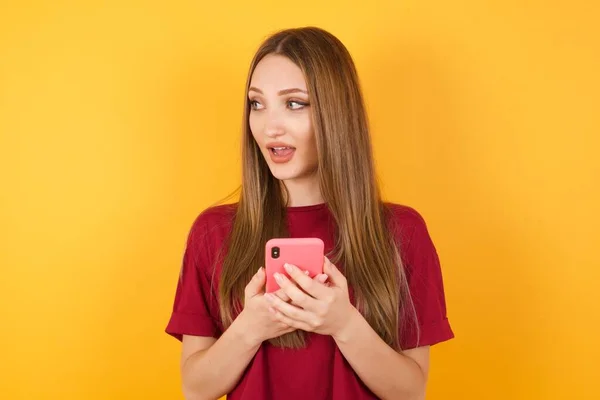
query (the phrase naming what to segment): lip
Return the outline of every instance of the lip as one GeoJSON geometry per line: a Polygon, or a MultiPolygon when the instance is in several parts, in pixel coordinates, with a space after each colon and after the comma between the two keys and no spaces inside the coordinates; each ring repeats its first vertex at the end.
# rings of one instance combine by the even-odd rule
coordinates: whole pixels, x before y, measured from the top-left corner
{"type": "Polygon", "coordinates": [[[287,147],[295,149],[295,147],[290,145],[283,142],[271,142],[266,145],[266,146],[269,150],[270,149],[277,147],[287,147]]]}
{"type": "Polygon", "coordinates": [[[295,153],[296,148],[285,143],[281,142],[272,142],[266,145],[271,161],[277,164],[281,164],[289,162],[293,157],[295,153]],[[278,147],[287,147],[293,150],[283,155],[280,154],[276,155],[272,149],[278,147]]]}

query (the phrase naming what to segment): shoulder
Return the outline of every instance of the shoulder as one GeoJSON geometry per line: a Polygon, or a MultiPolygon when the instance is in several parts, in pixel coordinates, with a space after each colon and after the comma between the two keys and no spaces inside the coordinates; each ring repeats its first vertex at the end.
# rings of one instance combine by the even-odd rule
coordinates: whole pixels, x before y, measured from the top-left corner
{"type": "Polygon", "coordinates": [[[186,249],[194,258],[201,258],[212,259],[212,255],[216,250],[220,249],[231,231],[237,208],[237,204],[225,204],[210,207],[205,209],[198,214],[193,221],[188,233],[186,249]]]}
{"type": "Polygon", "coordinates": [[[410,206],[402,204],[387,202],[385,202],[384,205],[390,216],[394,221],[406,225],[414,226],[415,225],[421,225],[425,224],[424,218],[422,216],[416,209],[410,206]]]}
{"type": "Polygon", "coordinates": [[[394,240],[400,251],[400,254],[409,272],[414,269],[433,268],[437,268],[439,261],[436,247],[430,234],[428,226],[425,219],[421,213],[412,207],[405,205],[390,203],[386,203],[388,228],[393,236],[394,240]]]}
{"type": "Polygon", "coordinates": [[[209,267],[213,265],[215,257],[223,246],[231,230],[237,207],[237,204],[225,204],[207,208],[198,213],[192,223],[187,236],[184,254],[184,266],[183,271],[187,265],[194,265],[196,269],[204,269],[208,273],[209,267]]]}
{"type": "Polygon", "coordinates": [[[401,204],[386,202],[384,205],[386,213],[387,221],[389,228],[400,243],[409,241],[416,235],[414,234],[421,235],[427,232],[427,225],[425,220],[421,213],[411,206],[401,204]]]}
{"type": "Polygon", "coordinates": [[[429,232],[424,216],[414,208],[410,206],[386,203],[387,215],[401,256],[411,301],[410,307],[404,311],[414,313],[416,321],[408,317],[401,330],[401,348],[406,349],[435,344],[453,338],[454,334],[448,322],[443,276],[437,251],[429,232]]]}
{"type": "Polygon", "coordinates": [[[237,204],[224,204],[207,208],[200,212],[193,221],[189,234],[190,240],[195,241],[203,238],[202,237],[221,230],[230,228],[233,222],[237,208],[237,204]]]}

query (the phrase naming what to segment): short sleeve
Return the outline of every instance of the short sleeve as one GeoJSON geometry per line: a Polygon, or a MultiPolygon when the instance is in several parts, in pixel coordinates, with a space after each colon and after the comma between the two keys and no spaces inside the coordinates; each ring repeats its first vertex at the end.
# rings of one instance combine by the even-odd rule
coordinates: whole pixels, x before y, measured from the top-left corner
{"type": "Polygon", "coordinates": [[[424,220],[418,212],[408,207],[402,214],[401,222],[403,230],[401,249],[401,253],[407,277],[410,297],[412,304],[408,304],[401,316],[400,333],[400,348],[408,349],[436,344],[453,338],[454,334],[448,320],[442,272],[438,255],[424,220]]]}
{"type": "Polygon", "coordinates": [[[218,307],[211,281],[211,275],[209,271],[210,257],[208,257],[209,247],[206,240],[206,231],[203,227],[202,215],[194,224],[188,236],[179,277],[176,288],[172,312],[165,331],[170,335],[182,341],[183,335],[218,337],[221,332],[219,318],[214,309],[218,307]]]}

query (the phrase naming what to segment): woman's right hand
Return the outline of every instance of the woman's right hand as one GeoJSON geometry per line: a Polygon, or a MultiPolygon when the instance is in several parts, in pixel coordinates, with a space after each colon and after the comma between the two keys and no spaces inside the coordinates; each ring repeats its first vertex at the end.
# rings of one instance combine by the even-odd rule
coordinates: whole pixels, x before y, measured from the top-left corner
{"type": "MultiPolygon", "coordinates": [[[[295,330],[295,328],[289,326],[279,321],[269,309],[271,306],[264,297],[264,291],[266,283],[266,276],[264,268],[261,267],[249,282],[245,288],[245,295],[244,308],[237,318],[241,324],[242,332],[252,346],[260,345],[264,341],[277,337],[295,330]]],[[[281,289],[276,294],[285,301],[289,300],[281,289]]]]}

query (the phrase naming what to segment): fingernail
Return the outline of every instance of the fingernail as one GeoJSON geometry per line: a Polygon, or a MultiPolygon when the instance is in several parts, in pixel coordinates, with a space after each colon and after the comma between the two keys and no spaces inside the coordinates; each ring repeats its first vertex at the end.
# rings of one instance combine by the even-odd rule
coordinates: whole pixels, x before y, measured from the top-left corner
{"type": "Polygon", "coordinates": [[[275,273],[274,276],[277,282],[281,283],[283,280],[283,278],[281,274],[279,273],[275,273]]]}
{"type": "Polygon", "coordinates": [[[309,275],[309,271],[307,270],[305,270],[304,273],[305,275],[309,275]]]}
{"type": "Polygon", "coordinates": [[[267,300],[267,301],[272,302],[273,298],[273,295],[269,293],[267,293],[266,292],[265,297],[267,300]]]}
{"type": "Polygon", "coordinates": [[[323,283],[328,279],[328,275],[324,274],[320,274],[322,275],[319,275],[318,280],[322,283],[323,283]]]}
{"type": "Polygon", "coordinates": [[[291,274],[293,270],[293,266],[290,264],[286,263],[285,262],[284,267],[287,272],[291,274]]]}

